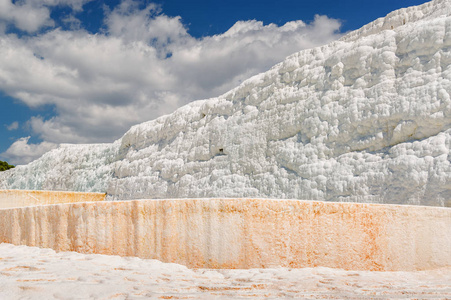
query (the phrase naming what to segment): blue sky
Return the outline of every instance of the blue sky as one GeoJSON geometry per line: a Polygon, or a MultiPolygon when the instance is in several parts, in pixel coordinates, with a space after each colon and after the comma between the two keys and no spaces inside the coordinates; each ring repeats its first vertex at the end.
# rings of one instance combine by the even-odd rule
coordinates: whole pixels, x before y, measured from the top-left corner
{"type": "Polygon", "coordinates": [[[247,78],[268,69],[288,55],[300,50],[325,44],[394,10],[427,2],[419,0],[345,0],[341,1],[317,0],[242,1],[171,0],[139,1],[125,0],[103,1],[77,0],[0,0],[0,101],[2,105],[0,116],[0,159],[15,164],[25,164],[61,143],[89,143],[110,142],[120,137],[132,125],[153,119],[191,101],[217,96],[234,87],[247,78]]]}

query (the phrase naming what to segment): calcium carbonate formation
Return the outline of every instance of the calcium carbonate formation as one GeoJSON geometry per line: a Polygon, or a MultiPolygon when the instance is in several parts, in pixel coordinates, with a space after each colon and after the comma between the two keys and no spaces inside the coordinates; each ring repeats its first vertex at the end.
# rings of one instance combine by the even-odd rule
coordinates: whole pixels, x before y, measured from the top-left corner
{"type": "Polygon", "coordinates": [[[436,0],[420,6],[397,10],[328,45],[295,53],[267,72],[255,76],[220,97],[190,103],[171,114],[133,127],[120,139],[111,144],[89,145],[63,145],[31,163],[0,174],[0,188],[61,190],[107,192],[109,199],[228,197],[259,197],[341,201],[449,206],[451,195],[451,1],[436,0]]]}

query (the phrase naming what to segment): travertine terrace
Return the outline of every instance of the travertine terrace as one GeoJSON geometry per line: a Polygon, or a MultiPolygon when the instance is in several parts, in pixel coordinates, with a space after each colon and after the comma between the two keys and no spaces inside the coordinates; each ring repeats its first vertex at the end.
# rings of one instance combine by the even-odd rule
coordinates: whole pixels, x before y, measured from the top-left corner
{"type": "Polygon", "coordinates": [[[64,203],[84,202],[99,201],[105,200],[106,194],[102,193],[64,192],[66,191],[44,191],[22,190],[0,190],[0,209],[3,208],[22,207],[29,206],[53,204],[64,203]]]}
{"type": "Polygon", "coordinates": [[[182,264],[194,268],[255,268],[288,267],[297,268],[322,266],[350,270],[405,271],[430,269],[451,266],[451,210],[447,208],[305,201],[292,200],[242,199],[179,199],[175,200],[144,200],[105,202],[92,202],[38,206],[8,209],[0,209],[0,242],[52,248],[58,251],[70,251],[150,258],[182,264]]]}
{"type": "Polygon", "coordinates": [[[250,78],[231,91],[214,98],[192,102],[168,115],[134,126],[119,139],[111,144],[62,145],[29,164],[0,173],[0,216],[0,298],[8,299],[52,297],[71,300],[75,290],[81,298],[154,297],[175,299],[174,286],[183,299],[188,292],[196,298],[207,291],[207,296],[330,299],[386,297],[448,299],[451,294],[451,172],[451,0],[435,0],[420,6],[397,10],[327,45],[295,53],[266,72],[250,78]],[[5,243],[50,248],[54,250],[12,246],[5,243]],[[82,255],[78,253],[122,256],[82,255]]]}
{"type": "Polygon", "coordinates": [[[252,198],[303,199],[327,201],[449,206],[451,195],[451,0],[435,0],[420,6],[397,10],[327,45],[295,53],[268,71],[251,78],[232,90],[216,98],[192,102],[171,114],[134,126],[114,143],[94,145],[63,145],[26,166],[20,166],[0,174],[0,189],[62,190],[105,192],[113,200],[157,198],[252,198]]]}

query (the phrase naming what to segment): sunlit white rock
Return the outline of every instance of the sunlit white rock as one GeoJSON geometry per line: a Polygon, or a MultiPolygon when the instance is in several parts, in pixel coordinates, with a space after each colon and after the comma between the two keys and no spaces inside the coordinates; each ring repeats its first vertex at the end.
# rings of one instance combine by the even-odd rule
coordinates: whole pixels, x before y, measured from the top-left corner
{"type": "Polygon", "coordinates": [[[211,197],[259,197],[411,204],[449,206],[451,197],[451,64],[451,3],[446,0],[436,0],[420,6],[396,11],[328,45],[296,53],[267,72],[251,78],[233,90],[217,98],[193,102],[168,115],[133,127],[119,140],[112,144],[67,146],[51,151],[35,162],[0,174],[0,188],[41,189],[60,189],[80,191],[106,191],[111,199],[211,197]]]}

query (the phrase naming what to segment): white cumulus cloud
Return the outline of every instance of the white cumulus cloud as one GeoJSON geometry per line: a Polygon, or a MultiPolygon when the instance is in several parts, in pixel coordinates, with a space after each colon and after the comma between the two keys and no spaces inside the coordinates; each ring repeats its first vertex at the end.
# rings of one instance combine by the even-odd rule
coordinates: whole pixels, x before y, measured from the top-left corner
{"type": "Polygon", "coordinates": [[[9,131],[16,130],[18,129],[19,125],[20,124],[16,121],[12,122],[10,125],[6,125],[6,127],[9,131]]]}
{"type": "Polygon", "coordinates": [[[0,0],[0,27],[1,31],[5,30],[7,26],[11,25],[23,31],[31,33],[35,32],[44,27],[50,27],[54,26],[54,22],[50,16],[50,7],[59,6],[69,6],[72,10],[77,11],[82,10],[82,6],[86,3],[93,0],[25,0],[12,2],[12,0],[0,0]]]}
{"type": "Polygon", "coordinates": [[[28,163],[41,156],[48,151],[57,147],[57,145],[52,143],[47,142],[43,142],[38,144],[34,144],[28,143],[31,136],[21,138],[16,141],[10,146],[6,152],[2,153],[2,156],[6,158],[8,162],[14,165],[20,164],[24,164],[28,163]]]}
{"type": "Polygon", "coordinates": [[[32,4],[25,2],[19,3],[21,4],[14,3],[10,0],[0,0],[0,23],[7,24],[12,24],[21,30],[28,32],[34,32],[44,26],[52,26],[53,22],[50,18],[50,12],[48,8],[41,6],[36,6],[32,4]]]}

